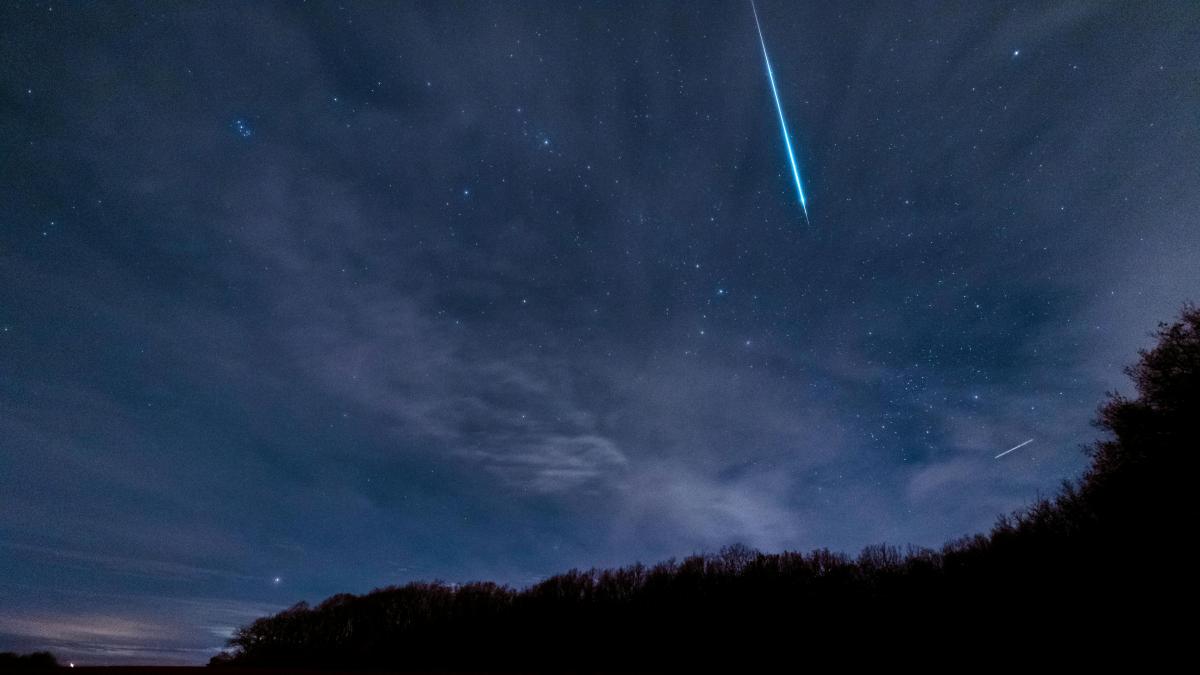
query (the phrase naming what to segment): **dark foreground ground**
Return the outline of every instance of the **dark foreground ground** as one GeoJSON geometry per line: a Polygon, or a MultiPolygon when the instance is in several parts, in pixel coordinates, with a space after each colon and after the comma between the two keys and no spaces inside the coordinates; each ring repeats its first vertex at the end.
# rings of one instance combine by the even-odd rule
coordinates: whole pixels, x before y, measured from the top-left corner
{"type": "MultiPolygon", "coordinates": [[[[92,665],[92,667],[70,668],[72,675],[79,673],[97,675],[285,675],[389,675],[393,674],[414,675],[427,675],[425,670],[298,670],[291,668],[206,668],[201,665],[92,665]]],[[[488,675],[478,670],[458,670],[450,671],[438,670],[436,675],[488,675]]],[[[506,675],[522,675],[513,671],[505,671],[506,675]]],[[[590,671],[588,675],[605,675],[590,671]]]]}
{"type": "MultiPolygon", "coordinates": [[[[324,675],[347,675],[352,671],[319,671],[288,669],[228,668],[223,668],[216,670],[201,666],[189,667],[143,666],[109,666],[105,667],[77,667],[69,670],[72,674],[79,673],[101,675],[210,675],[216,673],[232,675],[274,675],[295,674],[299,675],[320,673],[324,675]]],[[[355,675],[363,675],[360,671],[355,675]]]]}
{"type": "MultiPolygon", "coordinates": [[[[187,667],[147,666],[108,666],[104,667],[78,667],[68,670],[73,674],[78,673],[98,675],[306,675],[382,675],[402,672],[406,675],[421,675],[413,671],[371,671],[299,670],[291,668],[248,668],[226,667],[214,669],[201,666],[187,667]]],[[[451,673],[439,672],[438,675],[485,675],[475,671],[457,671],[451,673]]]]}

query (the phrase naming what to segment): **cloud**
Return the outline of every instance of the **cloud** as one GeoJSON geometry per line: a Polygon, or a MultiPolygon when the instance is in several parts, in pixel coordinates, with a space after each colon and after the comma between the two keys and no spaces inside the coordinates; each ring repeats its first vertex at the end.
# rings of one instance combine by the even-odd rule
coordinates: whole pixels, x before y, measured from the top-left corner
{"type": "Polygon", "coordinates": [[[256,577],[229,570],[211,568],[175,562],[145,558],[139,558],[33,545],[1,540],[0,547],[6,548],[41,558],[52,564],[70,566],[93,573],[100,570],[125,575],[180,581],[218,578],[230,580],[255,580],[256,577]]]}
{"type": "Polygon", "coordinates": [[[664,462],[642,467],[636,476],[631,477],[619,516],[618,538],[626,545],[649,537],[658,540],[648,550],[655,556],[672,550],[674,555],[690,552],[711,551],[724,545],[741,542],[767,551],[797,546],[806,532],[804,516],[793,509],[791,492],[797,485],[784,474],[757,470],[732,480],[702,474],[682,462],[664,462]]]}
{"type": "Polygon", "coordinates": [[[953,460],[926,465],[915,471],[908,481],[908,499],[922,501],[934,496],[944,497],[948,488],[958,492],[964,483],[976,483],[975,479],[984,467],[979,459],[958,458],[953,460]]]}
{"type": "Polygon", "coordinates": [[[150,643],[172,635],[165,627],[149,623],[110,615],[85,616],[72,614],[65,616],[55,616],[8,618],[0,617],[0,631],[24,637],[66,642],[109,642],[150,643]]]}
{"type": "Polygon", "coordinates": [[[144,663],[169,664],[195,663],[219,651],[223,641],[214,639],[211,647],[190,647],[195,637],[190,631],[192,627],[159,615],[154,621],[113,614],[94,614],[75,612],[59,614],[28,614],[18,617],[0,617],[0,634],[5,642],[15,645],[19,649],[49,649],[62,661],[76,661],[84,664],[107,663],[115,660],[128,664],[144,663]]]}
{"type": "Polygon", "coordinates": [[[628,465],[628,459],[611,440],[593,435],[569,436],[550,435],[532,437],[523,442],[515,441],[509,446],[497,451],[482,449],[462,453],[467,457],[478,460],[508,483],[517,487],[548,494],[568,492],[602,480],[608,483],[619,479],[619,470],[628,465]]]}
{"type": "Polygon", "coordinates": [[[49,649],[61,659],[89,665],[110,663],[135,664],[192,664],[204,661],[222,648],[232,628],[282,609],[282,605],[221,598],[165,596],[131,593],[110,593],[57,587],[39,588],[42,595],[61,600],[66,607],[58,610],[20,605],[7,608],[9,613],[0,618],[0,647],[25,651],[49,649]]]}

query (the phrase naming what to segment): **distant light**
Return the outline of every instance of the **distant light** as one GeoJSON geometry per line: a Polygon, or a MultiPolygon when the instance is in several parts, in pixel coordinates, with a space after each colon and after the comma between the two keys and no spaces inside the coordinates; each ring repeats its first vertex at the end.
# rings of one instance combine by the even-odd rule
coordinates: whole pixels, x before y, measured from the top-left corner
{"type": "Polygon", "coordinates": [[[1020,50],[1018,49],[1013,51],[1013,57],[1018,57],[1020,53],[1020,50]]]}
{"type": "Polygon", "coordinates": [[[76,665],[72,662],[71,662],[67,665],[69,665],[69,668],[74,668],[75,666],[76,665]]]}
{"type": "Polygon", "coordinates": [[[276,576],[278,577],[274,577],[273,582],[275,585],[279,585],[282,581],[281,577],[276,576]]]}

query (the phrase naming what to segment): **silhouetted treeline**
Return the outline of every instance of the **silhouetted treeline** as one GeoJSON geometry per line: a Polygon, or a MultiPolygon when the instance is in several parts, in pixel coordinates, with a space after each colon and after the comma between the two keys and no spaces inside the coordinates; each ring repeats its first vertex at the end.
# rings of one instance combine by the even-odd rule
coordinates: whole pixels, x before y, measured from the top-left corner
{"type": "Polygon", "coordinates": [[[239,629],[215,664],[356,668],[622,670],[729,667],[782,658],[804,663],[820,655],[852,662],[898,649],[931,656],[974,649],[992,657],[1035,644],[1097,656],[1107,649],[1177,649],[1177,612],[1191,612],[1190,496],[1196,485],[1192,459],[1200,446],[1200,310],[1188,306],[1177,323],[1160,327],[1157,345],[1127,371],[1138,389],[1136,399],[1112,395],[1100,409],[1097,424],[1108,436],[1088,448],[1092,463],[1079,480],[1065,482],[1057,495],[998,521],[990,533],[950,542],[938,550],[873,545],[855,557],[829,551],[768,554],[736,546],[708,555],[615,569],[572,570],[521,590],[486,582],[454,586],[434,582],[383,588],[362,596],[339,594],[312,608],[303,603],[239,629]]]}
{"type": "Polygon", "coordinates": [[[56,659],[51,653],[43,651],[26,654],[19,654],[12,652],[0,652],[0,673],[17,672],[32,672],[56,669],[60,666],[56,659]]]}

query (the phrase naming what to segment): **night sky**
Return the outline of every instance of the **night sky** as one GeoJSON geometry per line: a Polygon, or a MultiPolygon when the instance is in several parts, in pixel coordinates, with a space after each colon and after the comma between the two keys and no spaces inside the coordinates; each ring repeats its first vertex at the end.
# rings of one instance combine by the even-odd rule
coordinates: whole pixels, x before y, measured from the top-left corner
{"type": "Polygon", "coordinates": [[[299,601],[419,579],[492,579],[521,586],[563,569],[657,561],[740,542],[766,550],[859,547],[880,541],[934,546],[988,526],[1082,470],[1094,410],[1156,326],[1200,293],[1200,5],[1193,2],[922,5],[761,0],[757,6],[812,219],[801,212],[749,3],[235,3],[4,3],[0,10],[0,649],[53,649],[65,662],[205,662],[236,626],[299,601]]]}

